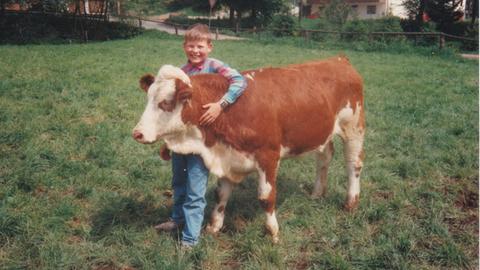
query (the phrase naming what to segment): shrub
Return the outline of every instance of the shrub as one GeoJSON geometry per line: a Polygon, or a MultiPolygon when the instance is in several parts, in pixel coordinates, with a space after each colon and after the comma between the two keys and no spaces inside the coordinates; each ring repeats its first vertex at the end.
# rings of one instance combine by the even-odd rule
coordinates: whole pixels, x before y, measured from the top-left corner
{"type": "MultiPolygon", "coordinates": [[[[187,28],[191,25],[198,23],[207,24],[208,26],[209,22],[208,18],[192,18],[187,15],[182,13],[177,13],[179,14],[171,16],[165,21],[168,23],[181,25],[182,27],[187,28]]],[[[210,25],[212,28],[217,27],[224,31],[229,29],[233,31],[235,27],[229,19],[219,19],[211,18],[210,25]]],[[[242,18],[239,25],[240,28],[253,28],[254,26],[258,26],[257,21],[250,18],[242,18]]]]}
{"type": "MultiPolygon", "coordinates": [[[[342,31],[347,32],[351,32],[364,33],[362,34],[346,34],[342,36],[342,39],[349,41],[364,41],[368,39],[367,33],[376,32],[385,32],[389,33],[394,32],[403,32],[402,29],[399,18],[395,17],[384,17],[386,18],[367,20],[352,20],[347,22],[342,29],[342,31]]],[[[406,39],[402,36],[398,36],[384,35],[382,36],[377,36],[374,38],[375,42],[386,43],[386,44],[406,39]]]]}
{"type": "Polygon", "coordinates": [[[343,39],[349,41],[358,40],[356,41],[363,40],[361,41],[369,39],[366,33],[370,32],[368,23],[364,20],[353,20],[348,22],[347,23],[343,28],[344,33],[345,32],[350,32],[361,33],[363,34],[347,34],[342,36],[343,39]]]}
{"type": "Polygon", "coordinates": [[[292,17],[287,15],[280,15],[275,17],[270,25],[271,30],[272,28],[273,34],[277,37],[290,36],[294,35],[295,31],[299,28],[298,27],[296,20],[292,17]]]}
{"type": "Polygon", "coordinates": [[[371,20],[373,24],[373,31],[382,32],[402,32],[402,28],[400,23],[401,19],[397,17],[389,16],[391,17],[385,17],[380,19],[372,20],[371,20]]]}
{"type": "Polygon", "coordinates": [[[478,39],[479,41],[479,26],[478,21],[472,26],[474,27],[468,27],[466,30],[465,35],[466,37],[472,39],[474,39],[478,42],[472,42],[466,41],[462,43],[461,48],[461,49],[465,50],[474,51],[478,52],[479,48],[478,39]]]}
{"type": "Polygon", "coordinates": [[[25,14],[7,13],[0,22],[0,43],[20,44],[37,43],[64,43],[74,41],[83,41],[87,38],[89,40],[104,40],[128,38],[137,35],[142,31],[135,25],[119,22],[111,22],[100,20],[87,19],[83,17],[75,17],[70,15],[44,14],[25,14]]]}
{"type": "Polygon", "coordinates": [[[182,25],[182,26],[186,26],[192,24],[191,20],[188,17],[188,16],[182,13],[180,13],[176,15],[170,15],[168,19],[167,20],[168,23],[182,25]]]}
{"type": "Polygon", "coordinates": [[[327,20],[333,24],[337,25],[342,26],[346,23],[348,17],[351,12],[351,7],[343,1],[341,0],[332,0],[325,8],[323,12],[327,20]]]}

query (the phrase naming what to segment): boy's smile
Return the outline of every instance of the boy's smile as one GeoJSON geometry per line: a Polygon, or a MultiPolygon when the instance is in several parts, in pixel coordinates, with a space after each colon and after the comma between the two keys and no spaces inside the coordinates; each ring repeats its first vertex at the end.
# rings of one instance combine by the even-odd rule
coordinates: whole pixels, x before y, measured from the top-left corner
{"type": "Polygon", "coordinates": [[[209,54],[212,50],[213,48],[212,44],[207,42],[206,40],[199,40],[195,41],[188,41],[184,43],[184,50],[186,55],[188,59],[191,64],[196,66],[201,64],[207,59],[209,54]]]}

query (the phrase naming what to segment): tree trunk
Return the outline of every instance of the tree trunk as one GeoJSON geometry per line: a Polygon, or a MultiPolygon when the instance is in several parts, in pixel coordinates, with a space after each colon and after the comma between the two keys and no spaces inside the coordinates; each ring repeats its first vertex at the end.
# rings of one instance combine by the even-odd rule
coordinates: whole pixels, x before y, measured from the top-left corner
{"type": "Polygon", "coordinates": [[[83,13],[84,17],[86,17],[88,13],[87,12],[87,8],[86,10],[87,6],[86,1],[89,1],[87,0],[83,0],[84,5],[83,6],[83,13]]]}
{"type": "Polygon", "coordinates": [[[235,11],[233,7],[230,7],[229,19],[233,29],[234,26],[235,28],[235,11]]]}
{"type": "Polygon", "coordinates": [[[471,20],[470,25],[472,29],[475,25],[475,22],[476,20],[479,16],[479,0],[472,0],[473,3],[471,4],[472,6],[471,20]]]}
{"type": "Polygon", "coordinates": [[[240,24],[242,16],[242,12],[241,12],[237,10],[237,16],[235,26],[235,32],[238,33],[240,28],[240,24]]]}
{"type": "Polygon", "coordinates": [[[104,20],[107,21],[107,18],[109,2],[108,0],[104,0],[103,13],[104,20]]]}
{"type": "Polygon", "coordinates": [[[426,5],[426,1],[428,0],[420,0],[420,3],[417,15],[415,20],[417,25],[418,28],[419,26],[419,31],[422,28],[423,24],[423,16],[425,11],[426,5]]]}
{"type": "Polygon", "coordinates": [[[299,23],[301,22],[303,10],[303,0],[300,0],[299,3],[298,19],[299,23]]]}
{"type": "Polygon", "coordinates": [[[75,0],[74,2],[75,6],[74,13],[75,15],[80,14],[80,0],[75,0]]]}
{"type": "Polygon", "coordinates": [[[117,16],[121,16],[121,1],[119,0],[116,1],[117,7],[117,16]]]}

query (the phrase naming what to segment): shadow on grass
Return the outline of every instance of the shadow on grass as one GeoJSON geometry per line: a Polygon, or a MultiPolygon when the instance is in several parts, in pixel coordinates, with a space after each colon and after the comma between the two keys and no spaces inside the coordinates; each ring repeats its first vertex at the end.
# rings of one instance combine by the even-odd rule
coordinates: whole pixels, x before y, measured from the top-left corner
{"type": "MultiPolygon", "coordinates": [[[[132,228],[136,230],[152,226],[168,218],[172,208],[159,206],[157,200],[151,196],[138,196],[134,195],[124,196],[113,193],[105,195],[98,204],[96,213],[92,215],[92,229],[89,236],[94,240],[99,240],[109,236],[115,229],[127,229],[132,228]]],[[[264,219],[264,211],[258,199],[257,184],[257,175],[250,175],[241,183],[235,187],[227,204],[225,222],[222,231],[228,234],[233,234],[237,232],[242,231],[257,218],[264,219]]],[[[288,178],[279,177],[277,180],[277,194],[276,209],[280,208],[285,201],[291,201],[289,198],[303,196],[308,197],[313,187],[313,182],[304,186],[299,184],[299,182],[288,178]]],[[[205,213],[205,217],[204,224],[208,223],[210,216],[215,205],[215,188],[210,188],[206,195],[208,204],[205,213]]],[[[338,209],[342,208],[344,198],[339,194],[335,194],[332,199],[328,199],[326,203],[334,204],[338,209]]]]}
{"type": "MultiPolygon", "coordinates": [[[[228,234],[232,234],[244,230],[246,226],[252,222],[257,218],[265,218],[264,211],[258,199],[258,195],[257,188],[258,184],[257,176],[253,174],[249,176],[242,182],[235,187],[229,200],[226,207],[224,225],[221,231],[228,234]]],[[[314,199],[310,199],[310,194],[313,187],[313,179],[311,184],[302,185],[297,181],[287,178],[279,177],[277,180],[277,194],[276,209],[280,209],[285,202],[291,202],[290,197],[300,197],[304,196],[315,204],[314,199]]],[[[208,205],[205,214],[205,222],[209,222],[209,219],[215,205],[215,189],[210,189],[207,194],[208,205]]],[[[340,210],[343,208],[344,198],[344,194],[340,194],[331,190],[334,194],[326,203],[332,204],[340,210]]]]}
{"type": "Polygon", "coordinates": [[[92,230],[90,235],[93,239],[98,240],[108,236],[115,228],[140,228],[149,227],[168,217],[169,209],[165,208],[158,208],[155,204],[155,198],[148,196],[141,199],[131,196],[108,195],[101,200],[99,209],[92,217],[92,230]]]}

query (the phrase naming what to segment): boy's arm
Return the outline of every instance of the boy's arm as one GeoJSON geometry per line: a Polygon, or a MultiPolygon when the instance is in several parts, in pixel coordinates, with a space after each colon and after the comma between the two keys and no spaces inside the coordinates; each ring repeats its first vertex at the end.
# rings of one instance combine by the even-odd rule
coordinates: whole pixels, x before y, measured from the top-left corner
{"type": "Polygon", "coordinates": [[[229,83],[229,87],[226,93],[218,102],[212,103],[207,104],[202,107],[208,108],[207,112],[200,118],[200,125],[207,125],[213,122],[218,116],[221,112],[225,108],[236,101],[239,96],[243,93],[247,86],[247,83],[245,79],[239,72],[218,60],[214,59],[210,62],[209,73],[217,73],[223,76],[228,79],[229,83]]]}
{"type": "Polygon", "coordinates": [[[221,100],[227,102],[226,106],[234,103],[237,99],[243,92],[246,89],[247,85],[246,79],[236,70],[221,62],[217,60],[212,60],[211,65],[214,72],[219,74],[223,76],[228,79],[229,83],[229,87],[226,93],[221,100]]]}

